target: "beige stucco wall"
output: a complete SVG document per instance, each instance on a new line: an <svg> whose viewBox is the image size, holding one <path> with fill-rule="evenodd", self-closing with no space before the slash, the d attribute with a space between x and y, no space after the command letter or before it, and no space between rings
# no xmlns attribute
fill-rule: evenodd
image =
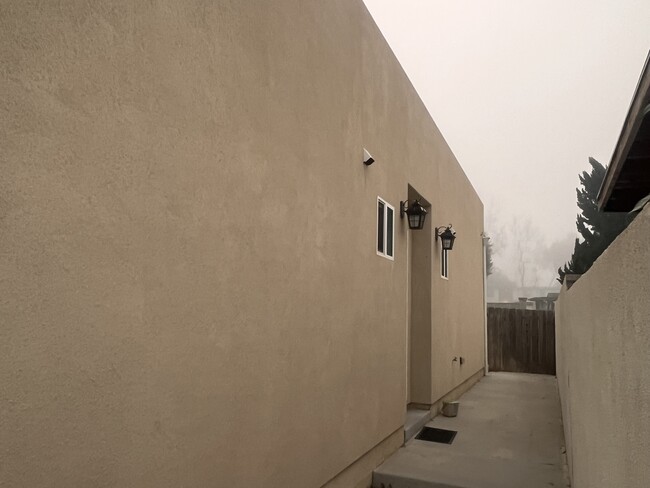
<svg viewBox="0 0 650 488"><path fill-rule="evenodd" d="M397 208L411 182L432 204L429 217L434 225L453 223L458 232L449 281L440 279L437 253L432 257L432 355L420 368L432 368L430 403L483 367L483 320L481 264L482 204L360 0L200 1L4 1L0 5L0 320L0 485L9 486L177 487L196 486L320 487L401 427L405 412L409 279L406 222L397 220L394 262L375 255L375 213L378 194ZM367 168L360 161L365 146L378 161ZM451 362L453 354L468 358L464 366Z"/></svg>
<svg viewBox="0 0 650 488"><path fill-rule="evenodd" d="M598 259L589 271L568 290L564 287L556 304L557 358L557 374L562 404L566 443L573 488L621 487L636 488L647 487L650 474L650 248L650 207L647 207Z"/></svg>

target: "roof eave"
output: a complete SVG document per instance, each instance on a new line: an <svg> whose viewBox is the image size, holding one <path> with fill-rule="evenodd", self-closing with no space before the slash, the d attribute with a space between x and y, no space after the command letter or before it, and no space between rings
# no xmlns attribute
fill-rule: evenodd
<svg viewBox="0 0 650 488"><path fill-rule="evenodd" d="M611 159L597 197L598 207L602 211L607 204L610 198L615 185L627 158L630 148L634 141L637 133L645 115L650 111L650 105L648 105L648 95L650 92L650 52L649 52L639 79L627 114Z"/></svg>

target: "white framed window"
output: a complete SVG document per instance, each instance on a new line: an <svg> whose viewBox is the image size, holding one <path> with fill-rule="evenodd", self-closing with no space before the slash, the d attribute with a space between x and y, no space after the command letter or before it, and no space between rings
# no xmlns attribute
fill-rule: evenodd
<svg viewBox="0 0 650 488"><path fill-rule="evenodd" d="M391 260L394 260L394 219L395 211L393 206L389 204L379 196L377 199L377 235L376 246L377 254Z"/></svg>
<svg viewBox="0 0 650 488"><path fill-rule="evenodd" d="M441 248L441 277L445 279L449 279L449 251Z"/></svg>

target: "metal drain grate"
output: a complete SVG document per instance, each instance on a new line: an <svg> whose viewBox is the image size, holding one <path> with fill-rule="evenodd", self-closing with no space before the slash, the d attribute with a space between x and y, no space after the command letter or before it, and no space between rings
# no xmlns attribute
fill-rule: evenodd
<svg viewBox="0 0 650 488"><path fill-rule="evenodd" d="M425 441L432 442L448 444L452 444L453 441L457 433L457 431L428 427L425 427L417 434L416 439Z"/></svg>

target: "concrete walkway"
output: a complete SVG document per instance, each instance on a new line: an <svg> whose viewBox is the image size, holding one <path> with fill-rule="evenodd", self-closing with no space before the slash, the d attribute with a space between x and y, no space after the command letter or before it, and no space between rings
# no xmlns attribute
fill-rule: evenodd
<svg viewBox="0 0 650 488"><path fill-rule="evenodd" d="M567 486L564 459L564 443L559 402L555 376L508 373L490 373L460 398L459 415L455 418L436 417L426 426L458 431L452 445L434 443L413 439L379 467L373 473L373 488L563 488Z"/></svg>

